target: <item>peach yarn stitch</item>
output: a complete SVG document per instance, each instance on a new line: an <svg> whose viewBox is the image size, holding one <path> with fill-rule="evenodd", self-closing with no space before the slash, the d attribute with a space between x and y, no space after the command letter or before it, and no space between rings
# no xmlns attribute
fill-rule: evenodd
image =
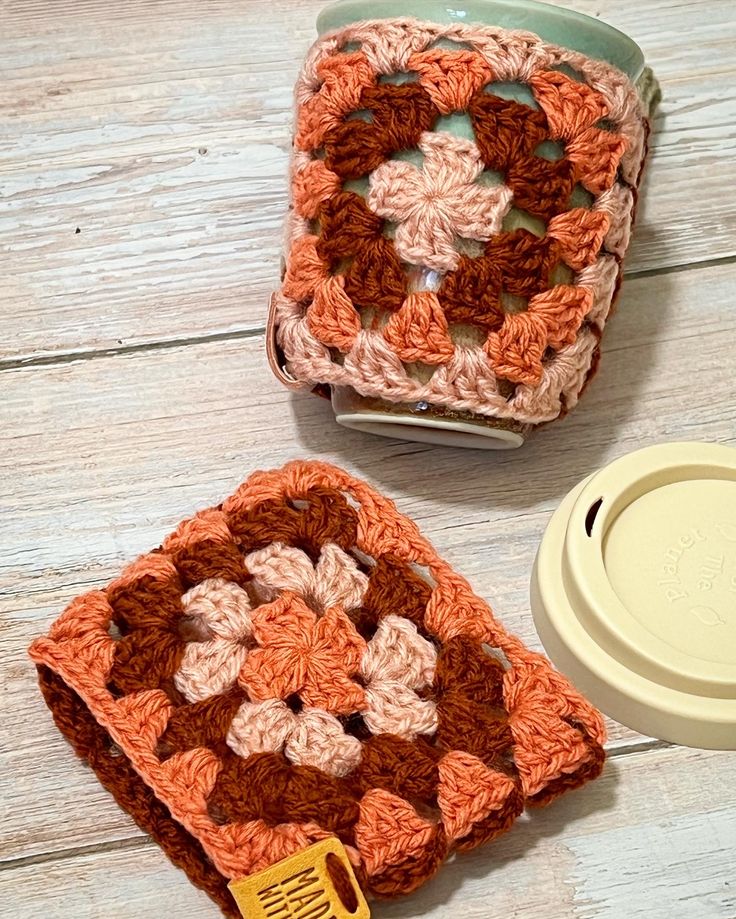
<svg viewBox="0 0 736 919"><path fill-rule="evenodd" d="M403 261L439 271L455 269L460 261L460 254L454 244L458 236L484 242L500 231L502 220L511 205L512 192L504 186L482 186L475 184L484 167L479 150L474 143L448 134L425 132L417 144L424 157L422 168L397 160L386 161L371 174L367 201L370 208L381 217L399 223L394 240L396 251Z"/></svg>
<svg viewBox="0 0 736 919"><path fill-rule="evenodd" d="M573 407L597 363L598 344L619 283L609 284L608 264L613 256L619 269L628 244L649 129L648 112L629 78L609 64L548 43L533 34L478 25L436 24L401 18L356 23L320 38L310 50L296 85L297 127L292 168L292 214L288 222L285 279L274 301L276 336L291 376L310 385L350 386L365 396L409 404L420 402L526 425L552 421ZM509 230L506 221L515 209L529 212L543 223L542 237L527 230ZM526 106L494 95L497 84L525 83L535 101ZM439 119L466 112L474 127L475 141L452 135ZM538 144L550 140L562 146L562 160L544 159ZM574 183L588 194L591 203L573 207L568 199ZM524 305L508 310L502 294L510 292Z"/></svg>
<svg viewBox="0 0 736 919"><path fill-rule="evenodd" d="M489 608L388 499L339 468L324 463L295 461L278 470L254 473L229 499L182 522L158 549L134 561L109 587L77 597L30 650L57 724L117 798L230 917L237 915L225 883L258 871L326 836L337 835L345 846L362 887L374 896L393 896L413 890L433 874L454 849L470 849L504 832L526 805L544 804L601 772L605 734L601 717L546 660L504 630Z"/></svg>

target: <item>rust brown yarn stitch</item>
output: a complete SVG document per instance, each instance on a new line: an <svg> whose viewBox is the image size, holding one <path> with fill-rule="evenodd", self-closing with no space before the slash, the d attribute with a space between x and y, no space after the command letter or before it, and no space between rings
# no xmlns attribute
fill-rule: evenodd
<svg viewBox="0 0 736 919"><path fill-rule="evenodd" d="M190 881L209 895L228 919L241 919L241 915L227 887L227 880L214 868L197 840L172 818L166 806L156 796L135 770L128 759L117 749L109 735L101 725L97 723L83 701L63 680L48 667L40 666L38 670L39 685L57 726L77 755L93 769L101 783L113 796L120 807L128 813L142 830L154 838L174 865L186 872Z"/></svg>
<svg viewBox="0 0 736 919"><path fill-rule="evenodd" d="M106 588L77 597L31 650L45 697L59 727L120 803L229 917L236 914L225 883L259 871L329 835L341 839L363 889L372 896L393 896L410 892L435 873L449 852L471 848L504 833L526 804L540 804L600 773L603 761L603 720L548 663L503 630L489 610L389 500L334 466L296 461L277 471L256 473L222 504L183 522L161 547L132 563Z"/></svg>

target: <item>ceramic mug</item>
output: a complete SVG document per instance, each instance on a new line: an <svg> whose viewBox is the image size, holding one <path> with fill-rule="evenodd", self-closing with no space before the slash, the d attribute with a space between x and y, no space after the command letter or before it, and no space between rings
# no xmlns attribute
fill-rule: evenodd
<svg viewBox="0 0 736 919"><path fill-rule="evenodd" d="M272 302L268 351L273 369L286 385L313 387L330 396L338 423L351 428L418 441L495 449L519 447L530 429L561 416L574 405L597 362L598 342L618 286L646 150L647 118L657 86L636 43L619 31L585 15L530 0L472 0L452 7L437 0L406 0L397 19L392 1L343 0L324 9L317 21L320 38L309 54L296 89L297 118L292 177L293 208L287 226L287 258L283 286Z"/></svg>

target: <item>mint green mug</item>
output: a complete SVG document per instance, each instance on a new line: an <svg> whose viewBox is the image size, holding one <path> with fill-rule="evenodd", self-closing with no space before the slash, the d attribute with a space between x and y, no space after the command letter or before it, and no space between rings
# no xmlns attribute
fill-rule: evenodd
<svg viewBox="0 0 736 919"><path fill-rule="evenodd" d="M519 447L532 429L561 415L574 405L597 360L598 339L618 285L620 261L626 249L638 180L644 158L646 133L631 112L639 104L645 120L657 96L657 85L638 46L626 35L593 17L531 0L469 0L452 6L439 0L405 0L398 19L392 0L342 0L323 9L317 23L319 35L297 86L297 127L293 190L296 210L288 230L286 279L274 309L275 338L282 353L276 364L281 378L329 388L337 422L350 428L417 441L494 449ZM513 195L501 191L508 178L489 161L475 180L479 202L489 186L505 196L503 218L493 232L475 228L475 237L451 240L460 255L447 263L493 272L492 255L510 240L522 253L510 250L503 258L532 263L549 238L561 249L559 259L534 270L547 272L541 286L517 277L511 292L498 288L495 310L506 317L500 330L490 323L479 333L472 302L438 317L437 305L456 271L437 271L431 259L423 262L409 236L423 237L422 204L402 201L404 211L412 210L412 228L396 228L395 207L386 197L406 198L404 177L412 179L430 169L426 151L447 147L474 150L479 124L459 105L444 108L417 144L408 142L387 157L408 165L388 167L370 152L391 112L376 115L352 99L352 111L343 112L355 76L345 69L330 84L330 67L371 66L379 73L378 85L417 83L417 74L406 62L416 48L426 67L419 80L435 92L432 54L445 51L462 65L464 49L475 60L486 55L490 90L502 108L506 101L535 125L545 109L553 134L524 155L546 162L553 183L556 161L575 158L579 174L593 174L598 159L606 159L606 175L576 181L565 203L553 212L524 202L523 182ZM383 234L395 243L411 295L417 293L423 313L414 315L415 302L402 305L403 321L384 313L357 289L348 263L360 261L360 253L335 259L303 316L298 298L314 296L301 282L305 275L295 251L317 238L317 251L335 253L329 222L316 213L320 191L298 177L318 174L332 182L331 193L362 200L385 220ZM426 325L428 337L445 335L441 353L422 361L421 334ZM609 86L608 105L582 124L588 106L595 113L600 86ZM384 346L378 335L399 343L400 368ZM484 347L496 375L490 374L481 354L482 337L491 329ZM344 138L352 147L348 158L335 151ZM598 227L584 235L571 226L575 222ZM380 285L381 265L374 262L369 275ZM621 134L625 140L610 157L608 149ZM577 119L576 136L561 136ZM368 153L355 149L355 137L362 138ZM395 34L396 49L386 45L386 33ZM376 181L392 169L389 187ZM381 240L388 267L396 262ZM591 232L599 249L587 254ZM567 362L572 380L559 381ZM529 72L523 79L507 78L510 72ZM335 329L341 321L349 322L348 334ZM487 291L475 280L478 301ZM354 297L359 320L343 290ZM425 209L431 213L437 201L429 198ZM546 176L536 180L544 196ZM465 79L459 72L440 79ZM363 157L365 169L350 165ZM392 125L401 134L400 117Z"/></svg>

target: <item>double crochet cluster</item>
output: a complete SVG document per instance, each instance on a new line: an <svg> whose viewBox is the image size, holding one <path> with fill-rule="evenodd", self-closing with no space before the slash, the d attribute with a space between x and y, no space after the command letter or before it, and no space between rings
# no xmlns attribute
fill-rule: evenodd
<svg viewBox="0 0 736 919"><path fill-rule="evenodd" d="M365 891L390 897L412 890L433 874L451 850L472 848L507 830L526 803L542 804L599 773L604 758L602 719L545 660L505 632L492 613L391 502L335 466L297 461L277 471L256 473L225 502L183 522L160 548L136 560L109 587L76 598L31 652L56 723L119 801L230 917L238 915L226 882L258 871L330 834L341 839Z"/></svg>
<svg viewBox="0 0 736 919"><path fill-rule="evenodd" d="M288 226L285 278L275 301L278 341L294 378L314 384L349 385L364 395L399 402L425 401L440 407L529 423L549 421L574 404L595 362L600 336L618 285L621 259L628 245L636 189L645 155L648 124L636 89L624 75L607 64L546 43L534 35L479 26L439 25L399 19L355 24L319 40L309 54L298 83L292 179L293 208ZM509 83L526 89L527 102L510 99ZM458 117L465 120L471 140L456 131Z"/></svg>

